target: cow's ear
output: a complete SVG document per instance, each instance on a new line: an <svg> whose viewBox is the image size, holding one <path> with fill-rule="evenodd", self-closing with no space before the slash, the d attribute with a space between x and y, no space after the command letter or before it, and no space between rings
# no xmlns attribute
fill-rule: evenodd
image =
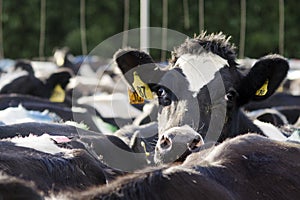
<svg viewBox="0 0 300 200"><path fill-rule="evenodd" d="M125 74L129 71L139 66L147 64L154 64L154 60L152 59L150 55L145 52L134 49L121 49L115 53L114 58L118 66L121 70L123 74Z"/></svg>
<svg viewBox="0 0 300 200"><path fill-rule="evenodd" d="M133 77L137 77L147 84L151 87L156 86L159 82L164 73L164 72L160 70L158 65L153 60L150 55L145 52L139 50L133 49L122 49L118 51L114 54L114 59L119 67L128 83L132 86L133 82L135 81Z"/></svg>
<svg viewBox="0 0 300 200"><path fill-rule="evenodd" d="M253 66L249 72L241 81L237 91L239 95L239 105L243 105L247 103L252 100L263 100L267 98L273 94L279 86L286 76L289 69L289 65L286 59L281 56L277 55L268 55L258 60Z"/></svg>

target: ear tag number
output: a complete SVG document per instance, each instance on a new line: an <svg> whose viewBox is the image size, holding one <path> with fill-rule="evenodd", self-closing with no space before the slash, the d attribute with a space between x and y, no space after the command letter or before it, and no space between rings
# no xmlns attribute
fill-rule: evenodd
<svg viewBox="0 0 300 200"><path fill-rule="evenodd" d="M261 88L256 91L256 96L264 96L268 91L268 87L267 89L268 85L268 80L266 80L266 81L262 86Z"/></svg>
<svg viewBox="0 0 300 200"><path fill-rule="evenodd" d="M57 84L55 87L49 100L52 102L64 102L65 98L65 92L62 88L61 85Z"/></svg>
<svg viewBox="0 0 300 200"><path fill-rule="evenodd" d="M132 84L134 88L138 95L144 99L150 100L153 99L153 98L152 92L149 86L147 85L149 84L144 83L139 76L137 72L133 72L134 80Z"/></svg>
<svg viewBox="0 0 300 200"><path fill-rule="evenodd" d="M144 103L144 99L138 95L136 91L132 91L131 89L128 89L128 95L130 104L142 104Z"/></svg>

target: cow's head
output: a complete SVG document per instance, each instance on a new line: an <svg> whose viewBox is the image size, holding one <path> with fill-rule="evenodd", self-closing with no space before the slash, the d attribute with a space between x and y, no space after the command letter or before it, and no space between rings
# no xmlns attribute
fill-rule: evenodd
<svg viewBox="0 0 300 200"><path fill-rule="evenodd" d="M237 125L237 115L239 108L248 102L254 100L261 100L265 99L274 93L286 75L289 68L288 63L284 58L278 55L269 55L259 59L247 73L242 72L238 67L234 45L229 43L229 38L221 33L208 35L203 33L197 37L191 39L187 39L182 45L174 49L168 68L163 70L158 67L147 53L132 49L119 50L115 55L115 60L130 84L134 83L134 74L139 76L142 81L148 84L152 92L156 93L160 107L158 117L159 135L160 135L172 128L188 125L200 134L206 140L217 140L221 141L228 137L234 136L238 130ZM252 131L249 127L248 131Z"/></svg>

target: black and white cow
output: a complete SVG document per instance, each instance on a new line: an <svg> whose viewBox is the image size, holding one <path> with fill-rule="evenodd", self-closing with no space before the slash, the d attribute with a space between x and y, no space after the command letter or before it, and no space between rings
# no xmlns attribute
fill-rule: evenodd
<svg viewBox="0 0 300 200"><path fill-rule="evenodd" d="M9 138L21 137L25 139L30 136L39 137L45 134L49 135L48 139L52 141L58 147L69 149L82 149L88 152L98 159L115 169L125 171L131 171L145 167L147 164L145 154L138 154L135 152L118 137L113 135L106 135L96 132L79 128L71 125L63 124L47 123L29 122L27 123L21 123L9 125L5 125L0 126L0 140L6 140ZM34 137L32 137L32 148L34 148L34 144L35 142ZM47 146L42 147L40 149L47 148ZM26 140L30 143L30 138Z"/></svg>
<svg viewBox="0 0 300 200"><path fill-rule="evenodd" d="M117 137L112 135L106 135L78 128L73 126L61 124L41 123L23 123L3 126L0 126L0 172L19 180L22 182L31 182L36 186L37 190L45 195L60 192L71 189L77 190L83 190L89 187L108 183L117 177L135 169L141 168L147 164L144 154L138 155L131 151L130 148ZM3 187L8 187L10 186L3 183ZM0 177L0 191L2 186Z"/></svg>
<svg viewBox="0 0 300 200"><path fill-rule="evenodd" d="M58 48L54 50L54 54L53 57L55 64L59 67L65 67L71 69L76 75L80 69L81 63L76 63L76 65L73 61L75 57L72 55L69 49L70 48L64 47L62 48Z"/></svg>
<svg viewBox="0 0 300 200"><path fill-rule="evenodd" d="M277 106L279 107L264 108L256 110L250 111L246 111L247 116L251 118L252 119L257 119L263 122L271 123L277 127L295 125L297 122L300 116L300 106Z"/></svg>
<svg viewBox="0 0 300 200"><path fill-rule="evenodd" d="M116 122L110 118L104 118L96 109L91 106L84 104L76 104L74 103L72 107L64 102L52 102L48 99L38 97L29 95L15 94L2 94L0 97L0 110L6 109L10 107L17 107L21 104L25 109L43 112L46 110L57 115L64 121L75 121L79 123L83 123L87 125L89 129L97 132L102 132L101 127L95 122L94 118L100 118L106 123L112 124L113 126L117 126Z"/></svg>
<svg viewBox="0 0 300 200"><path fill-rule="evenodd" d="M205 141L216 141L221 142L228 138L250 132L264 134L260 128L247 118L240 108L247 103L251 101L261 101L271 96L275 91L285 77L289 68L289 65L286 59L279 55L268 55L258 60L247 74L242 73L238 68L236 60L235 46L229 42L229 38L221 33L208 35L203 33L197 37L188 39L180 46L173 51L168 69L161 69L155 64L153 60L147 53L133 49L127 49L119 50L115 55L115 59L119 67L132 87L141 88L146 87L143 83L147 83L152 92L156 93L159 104L158 125L158 133L160 138L162 138L162 134L172 128L187 125L191 127L203 137ZM134 80L138 80L139 85L133 86Z"/></svg>
<svg viewBox="0 0 300 200"><path fill-rule="evenodd" d="M300 111L299 113L300 107L300 96L288 94L289 93L277 93L271 96L271 97L259 102L250 102L244 106L242 107L247 111L253 111L265 109L269 109L270 108L283 115L286 119L289 124L293 124L297 122L297 121L300 116ZM268 121L268 119L265 120Z"/></svg>
<svg viewBox="0 0 300 200"><path fill-rule="evenodd" d="M68 188L81 189L85 189L90 186L102 184L106 184L110 176L109 168L93 156L83 149L67 149L58 147L48 139L49 135L44 135L39 137L35 136L30 136L26 138L14 138L0 141L0 147L1 151L0 156L0 170L9 175L24 180L34 182L38 189L42 191L46 194L51 191L58 192Z"/></svg>
<svg viewBox="0 0 300 200"><path fill-rule="evenodd" d="M64 102L69 103L71 97L68 97L65 92L67 86L71 78L74 74L70 69L66 68L61 68L55 71L43 79L44 78L39 78L35 76L35 72L30 62L23 60L18 60L15 64L15 66L10 68L7 72L2 72L0 79L0 94L21 94L35 96L48 99L52 97L57 90L63 91L65 93L63 97L61 97L60 102Z"/></svg>
<svg viewBox="0 0 300 200"><path fill-rule="evenodd" d="M80 193L73 193L65 196L71 199L146 199L152 200L165 199L204 199L217 200L222 199L235 200L242 199L246 200L285 199L297 199L300 194L299 188L300 180L299 170L300 170L300 145L287 142L279 142L254 134L246 134L229 139L218 145L191 155L180 165L175 166L171 165L167 165L152 169L146 169L139 172L121 177L107 185L103 187L96 187Z"/></svg>

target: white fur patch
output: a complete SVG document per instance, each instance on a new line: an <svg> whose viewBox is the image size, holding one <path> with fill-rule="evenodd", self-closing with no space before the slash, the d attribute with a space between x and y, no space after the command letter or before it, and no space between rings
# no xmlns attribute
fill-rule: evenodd
<svg viewBox="0 0 300 200"><path fill-rule="evenodd" d="M170 175L179 171L181 172L183 171L187 173L192 176L192 175L199 174L201 173L199 172L194 169L187 168L180 165L176 166L173 166L168 168L163 171L163 176L167 178L168 178L168 175Z"/></svg>
<svg viewBox="0 0 300 200"><path fill-rule="evenodd" d="M35 122L57 122L61 120L61 118L54 113L49 112L47 109L42 112L30 110L26 110L21 104L17 107L9 107L5 109L0 111L0 121L7 125L16 124L16 123Z"/></svg>
<svg viewBox="0 0 300 200"><path fill-rule="evenodd" d="M215 73L228 64L227 60L224 59L217 55L210 52L206 53L203 53L200 55L185 54L179 57L175 64L175 66L181 68L186 77L189 82L189 90L195 93L193 95L197 95L201 88L212 80L214 79Z"/></svg>
<svg viewBox="0 0 300 200"><path fill-rule="evenodd" d="M23 76L27 76L29 72L19 69L16 70L12 72L6 73L1 74L0 88L2 88L13 81L14 80Z"/></svg>
<svg viewBox="0 0 300 200"><path fill-rule="evenodd" d="M173 127L169 129L162 134L165 136L173 136L172 138L173 142L179 141L180 142L187 142L187 143L194 139L197 135L198 136L200 137L200 141L203 145L204 144L203 137L202 139L201 135L188 125L183 125L185 126L177 127Z"/></svg>
<svg viewBox="0 0 300 200"><path fill-rule="evenodd" d="M281 132L278 128L273 125L269 123L262 122L258 120L254 120L254 124L257 126L263 131L264 135L271 139L273 139L279 141L285 141L287 139Z"/></svg>
<svg viewBox="0 0 300 200"><path fill-rule="evenodd" d="M50 135L46 134L44 134L40 136L38 136L30 134L28 137L16 137L8 139L3 140L12 142L17 146L35 149L35 150L46 153L51 154L64 153L68 153L72 151L68 149L61 148L56 145L55 144Z"/></svg>

